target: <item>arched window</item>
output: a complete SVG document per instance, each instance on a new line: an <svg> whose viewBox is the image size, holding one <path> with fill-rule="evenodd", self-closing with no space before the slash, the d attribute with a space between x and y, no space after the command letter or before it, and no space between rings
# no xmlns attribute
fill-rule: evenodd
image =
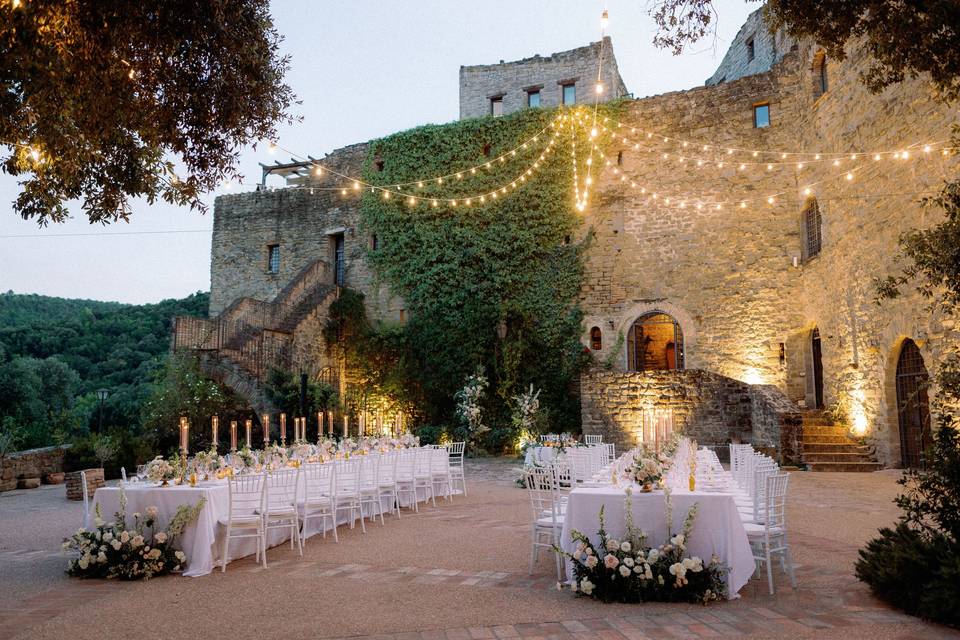
<svg viewBox="0 0 960 640"><path fill-rule="evenodd" d="M602 349L602 333L600 327L594 326L590 331L590 348L594 351L598 351Z"/></svg>
<svg viewBox="0 0 960 640"><path fill-rule="evenodd" d="M822 247L822 237L821 233L822 219L818 203L815 198L810 198L805 202L802 218L805 258L809 259L819 254Z"/></svg>
<svg viewBox="0 0 960 640"><path fill-rule="evenodd" d="M928 393L929 377L921 352L913 340L907 339L903 343L896 367L896 391L902 462L905 467L923 467L926 450L931 442L931 431Z"/></svg>
<svg viewBox="0 0 960 640"><path fill-rule="evenodd" d="M818 98L828 91L829 86L828 82L827 57L825 52L821 50L814 55L813 62L811 67L814 93L814 98Z"/></svg>
<svg viewBox="0 0 960 640"><path fill-rule="evenodd" d="M655 311L643 315L635 321L629 330L627 343L628 371L638 371L672 370L684 368L683 334L679 325L673 317L660 311Z"/></svg>

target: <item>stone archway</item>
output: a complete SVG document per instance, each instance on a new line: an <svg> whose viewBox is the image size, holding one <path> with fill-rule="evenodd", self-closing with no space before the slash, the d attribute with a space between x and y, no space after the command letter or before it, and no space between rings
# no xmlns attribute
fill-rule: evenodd
<svg viewBox="0 0 960 640"><path fill-rule="evenodd" d="M644 313L632 323L628 331L627 340L627 371L649 371L684 369L684 348L683 331L676 319L664 312L657 310Z"/></svg>
<svg viewBox="0 0 960 640"><path fill-rule="evenodd" d="M691 364L691 355L696 344L698 336L696 326L692 316L684 309L664 300L651 300L634 305L620 314L617 327L618 337L617 358L620 370L625 371L630 371L630 358L629 337L634 326L638 319L653 314L662 314L668 316L676 323L678 332L682 339L682 345L674 341L674 356L676 360L676 368L689 368ZM666 341L662 352L666 355L667 351ZM679 356L682 350L682 360Z"/></svg>
<svg viewBox="0 0 960 640"><path fill-rule="evenodd" d="M901 343L895 373L896 408L901 462L904 467L919 467L924 465L924 452L931 440L931 431L928 393L929 375L919 348L913 340L908 338Z"/></svg>

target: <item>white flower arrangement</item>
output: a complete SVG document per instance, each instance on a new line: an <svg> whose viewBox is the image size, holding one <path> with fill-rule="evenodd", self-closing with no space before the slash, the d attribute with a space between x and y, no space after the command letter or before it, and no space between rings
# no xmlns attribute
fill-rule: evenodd
<svg viewBox="0 0 960 640"><path fill-rule="evenodd" d="M481 435L490 429L483 422L480 401L488 385L488 379L483 375L482 368L478 368L477 372L467 377L463 388L458 391L455 396L457 403L457 414L466 428L469 441L476 443Z"/></svg>
<svg viewBox="0 0 960 640"><path fill-rule="evenodd" d="M147 464L146 474L149 481L156 483L163 483L173 479L177 476L177 471L173 464L172 464L161 456L157 456Z"/></svg>
<svg viewBox="0 0 960 640"><path fill-rule="evenodd" d="M184 552L173 548L173 543L187 525L195 520L205 503L205 498L201 498L195 506L180 505L166 530L157 530L158 509L154 506L148 507L144 515L133 513L133 526L128 525L126 515L126 496L121 488L120 507L113 522L107 523L102 519L98 505L95 518L96 526L92 532L82 528L64 541L62 548L66 551L75 551L77 556L69 561L67 571L68 575L84 578L98 578L131 580L138 579L148 579L155 576L181 570L186 560Z"/></svg>

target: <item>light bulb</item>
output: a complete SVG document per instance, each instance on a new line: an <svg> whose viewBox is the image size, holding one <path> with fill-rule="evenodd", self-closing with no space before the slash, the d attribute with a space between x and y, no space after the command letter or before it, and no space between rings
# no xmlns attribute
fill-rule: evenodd
<svg viewBox="0 0 960 640"><path fill-rule="evenodd" d="M317 176L321 176L323 173L323 171L321 167L317 166L314 171L315 175Z"/></svg>
<svg viewBox="0 0 960 640"><path fill-rule="evenodd" d="M353 183L353 188L354 190L358 190L360 189L360 185L359 182L355 181Z"/></svg>
<svg viewBox="0 0 960 640"><path fill-rule="evenodd" d="M276 152L277 148L277 146L274 142L270 141L268 145L268 153L272 154Z"/></svg>
<svg viewBox="0 0 960 640"><path fill-rule="evenodd" d="M771 196L772 197L768 197L767 200L768 204L773 204L774 202L774 198Z"/></svg>
<svg viewBox="0 0 960 640"><path fill-rule="evenodd" d="M602 13L600 22L601 30L605 32L608 27L609 23L609 17L608 12L605 8Z"/></svg>
<svg viewBox="0 0 960 640"><path fill-rule="evenodd" d="M590 137L593 138L597 137L598 133L598 131L595 127L593 128L592 128L590 133Z"/></svg>
<svg viewBox="0 0 960 640"><path fill-rule="evenodd" d="M38 162L40 159L40 153L38 149L31 147L29 153L34 162Z"/></svg>
<svg viewBox="0 0 960 640"><path fill-rule="evenodd" d="M603 93L603 87L602 83L597 83L595 87L595 92L599 95Z"/></svg>
<svg viewBox="0 0 960 640"><path fill-rule="evenodd" d="M846 179L850 182L853 178L853 174L850 172L849 171L846 175Z"/></svg>

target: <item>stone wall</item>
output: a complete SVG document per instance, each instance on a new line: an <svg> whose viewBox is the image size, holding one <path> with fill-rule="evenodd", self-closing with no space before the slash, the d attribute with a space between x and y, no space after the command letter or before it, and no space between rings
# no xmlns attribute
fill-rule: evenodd
<svg viewBox="0 0 960 640"><path fill-rule="evenodd" d="M501 97L503 102L503 113L508 114L528 107L527 98L528 90L540 90L541 107L553 107L562 104L562 83L574 82L576 89L576 103L581 104L592 104L595 98L595 87L601 52L600 42L545 57L538 55L518 61L460 67L460 119L486 116L491 114L490 98ZM605 37L603 49L602 81L604 85L603 102L625 96L628 92L619 73L610 37Z"/></svg>
<svg viewBox="0 0 960 640"><path fill-rule="evenodd" d="M12 453L5 458L0 469L0 492L16 488L21 484L30 484L19 488L31 488L39 485L41 481L47 483L57 483L62 482L64 452L67 447L47 447ZM24 479L35 482L23 483Z"/></svg>
<svg viewBox="0 0 960 640"><path fill-rule="evenodd" d="M714 73L704 84L708 86L736 80L746 76L768 71L783 58L784 54L796 43L782 32L772 32L763 19L763 7L750 14L729 47L720 65ZM753 57L751 60L748 44L753 41Z"/></svg>

